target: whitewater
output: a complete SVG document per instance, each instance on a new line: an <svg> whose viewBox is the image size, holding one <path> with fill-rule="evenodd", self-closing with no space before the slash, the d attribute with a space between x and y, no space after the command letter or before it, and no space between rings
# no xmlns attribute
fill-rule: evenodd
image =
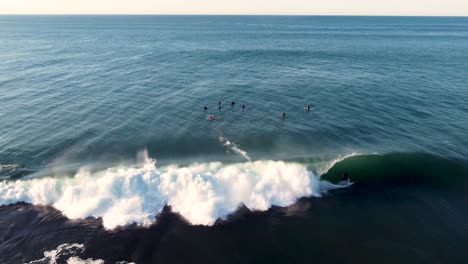
<svg viewBox="0 0 468 264"><path fill-rule="evenodd" d="M25 202L37 205L50 205L59 210L70 219L76 219L90 217L102 217L104 228L111 229L133 223L144 226L152 225L166 204L174 211L178 213L193 225L213 225L217 219L223 219L242 205L254 211L266 211L273 205L287 206L295 202L299 197L319 197L331 189L340 187L322 180L301 164L269 160L232 164L223 164L219 162L199 163L183 167L172 165L158 168L155 161L147 156L140 166L122 166L94 172L84 166L74 176L65 176L45 177L22 180L0 182L0 205L7 205L19 202Z"/></svg>
<svg viewBox="0 0 468 264"><path fill-rule="evenodd" d="M70 244L71 243L66 243L58 246L56 249L44 252L44 257L40 259L31 261L24 264L52 264L63 263L66 261L67 264L103 264L106 262L101 259L83 259L78 256L84 253L86 249L85 245L76 243ZM134 264L133 262L129 263L125 261L120 261L115 264Z"/></svg>

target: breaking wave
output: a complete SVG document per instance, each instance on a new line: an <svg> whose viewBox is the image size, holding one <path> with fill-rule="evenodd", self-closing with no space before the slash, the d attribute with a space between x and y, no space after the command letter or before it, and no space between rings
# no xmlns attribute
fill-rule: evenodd
<svg viewBox="0 0 468 264"><path fill-rule="evenodd" d="M137 167L117 167L98 172L92 172L84 168L71 177L46 177L32 179L0 182L0 206L21 202L25 202L40 205L51 205L59 210L70 219L93 217L102 217L104 228L111 229L133 223L146 226L153 223L166 204L192 224L197 225L212 225L219 219L223 219L242 205L252 210L265 211L273 205L288 206L301 197L312 196L318 197L329 190L340 187L321 180L301 164L278 161L259 161L226 165L218 162L195 164L184 167L174 165L158 168L154 160L147 158L144 163Z"/></svg>
<svg viewBox="0 0 468 264"><path fill-rule="evenodd" d="M338 161L334 163L327 172L321 175L321 179L334 182L339 180L343 172L347 172L353 181L360 183L356 187L363 191L363 189L376 190L383 188L416 185L422 187L429 187L437 189L449 189L453 193L457 191L467 192L468 188L468 165L467 160L451 159L420 153L390 153L392 154L366 155L354 155Z"/></svg>

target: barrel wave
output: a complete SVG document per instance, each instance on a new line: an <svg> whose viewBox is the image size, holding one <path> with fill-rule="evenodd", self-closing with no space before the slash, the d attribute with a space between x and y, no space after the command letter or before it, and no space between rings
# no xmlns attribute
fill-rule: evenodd
<svg viewBox="0 0 468 264"><path fill-rule="evenodd" d="M331 181L337 181L343 172L348 172L356 183L355 188L362 188L361 192L367 188L376 188L380 189L391 188L406 186L416 186L420 188L429 188L443 190L448 190L451 192L463 192L468 190L468 164L465 160L459 159L451 159L419 153L392 153L394 154L376 155L360 155L347 158L335 164L335 165L321 177Z"/></svg>
<svg viewBox="0 0 468 264"><path fill-rule="evenodd" d="M0 183L0 204L5 205L24 202L40 205L52 205L70 219L93 217L102 218L103 225L109 229L134 223L145 226L152 224L166 205L193 225L210 225L236 211L242 205L253 211L266 211L272 206L289 206L302 197L319 197L334 189L339 189L344 187L331 182L338 182L342 172L348 172L356 184L352 188L365 192L367 187L374 191L379 188L391 188L412 185L422 187L445 188L464 190L468 188L468 167L465 162L458 160L450 160L422 154L388 154L386 155L351 155L331 161L327 166L329 170L322 175L315 175L312 171L313 164L296 161L258 161L242 163L224 164L220 162L202 163L185 166L170 165L158 168L155 161L147 156L140 166L122 166L94 172L84 167L74 175L48 176L38 178L4 181Z"/></svg>

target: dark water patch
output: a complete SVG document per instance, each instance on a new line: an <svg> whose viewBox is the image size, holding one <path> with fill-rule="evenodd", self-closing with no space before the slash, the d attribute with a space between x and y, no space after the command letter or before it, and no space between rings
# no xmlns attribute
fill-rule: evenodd
<svg viewBox="0 0 468 264"><path fill-rule="evenodd" d="M58 211L51 207L45 206L35 206L23 203L19 203L15 205L0 207L0 211L2 216L0 220L1 225L0 230L0 263L22 263L43 258L43 252L55 249L63 244L72 243L84 244L87 249L83 256L85 259L89 258L98 259L103 256L110 263L114 263L129 258L128 251L133 248L135 241L142 229L133 226L129 226L124 229L111 231L105 231L102 225L101 219L89 218L78 220L70 220L65 217Z"/></svg>
<svg viewBox="0 0 468 264"><path fill-rule="evenodd" d="M49 251L65 243L85 244L86 250L79 256L83 259L102 259L109 263L125 260L137 263L260 263L300 263L309 262L313 259L315 263L354 263L358 262L377 263L463 263L467 256L466 249L468 238L467 214L464 205L468 201L466 197L440 194L412 188L410 192L392 189L369 192L359 195L346 191L335 193L322 198L304 198L286 208L274 207L265 212L252 212L243 207L223 221L219 221L212 227L190 225L166 207L158 217L156 223L146 228L131 226L110 231L104 230L100 219L68 220L53 208L22 204L0 207L0 263L19 263L42 258L42 252Z"/></svg>

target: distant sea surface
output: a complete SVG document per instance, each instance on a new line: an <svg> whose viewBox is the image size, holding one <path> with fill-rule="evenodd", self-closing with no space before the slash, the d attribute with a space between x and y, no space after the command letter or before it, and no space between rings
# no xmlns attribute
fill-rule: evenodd
<svg viewBox="0 0 468 264"><path fill-rule="evenodd" d="M311 263L465 263L468 256L468 17L218 16L0 16L0 263L117 263ZM349 173L353 186L337 184L343 172Z"/></svg>

